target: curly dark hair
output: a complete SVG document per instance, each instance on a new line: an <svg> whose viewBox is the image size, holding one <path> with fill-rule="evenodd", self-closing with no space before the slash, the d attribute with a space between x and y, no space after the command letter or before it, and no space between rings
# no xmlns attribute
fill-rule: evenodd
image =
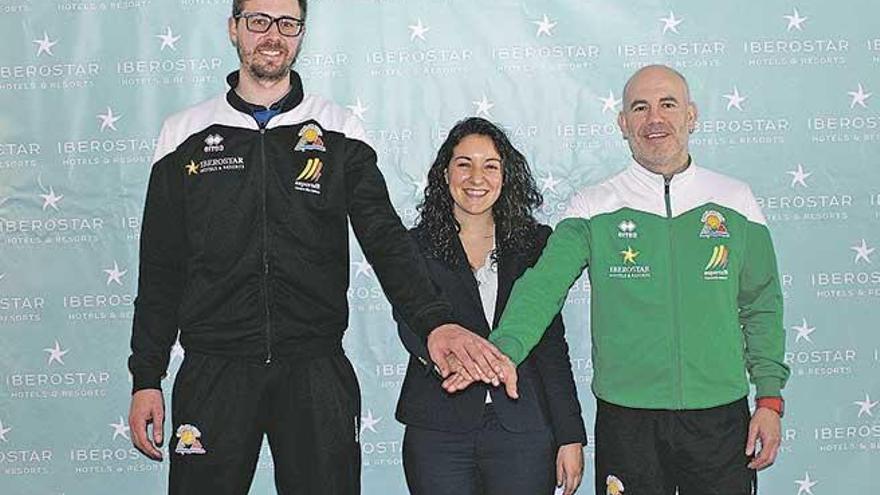
<svg viewBox="0 0 880 495"><path fill-rule="evenodd" d="M248 0L233 0L232 5L232 16L234 17L240 14L243 10L244 5ZM307 7L307 0L297 0L301 11L301 16L304 21L306 19Z"/></svg>
<svg viewBox="0 0 880 495"><path fill-rule="evenodd" d="M428 174L428 182L424 192L424 198L418 206L419 216L416 226L418 235L426 236L431 250L428 255L452 266L461 266L468 261L456 255L455 242L461 227L453 215L453 202L446 179L447 169L453 156L453 148L468 135L480 135L490 137L502 160L502 185L499 197L491 208L495 224L496 246L492 261L496 261L509 252L530 252L536 245L538 224L533 215L534 210L543 203L543 198L537 187L526 159L510 142L504 131L490 121L477 117L472 117L457 122L439 149Z"/></svg>

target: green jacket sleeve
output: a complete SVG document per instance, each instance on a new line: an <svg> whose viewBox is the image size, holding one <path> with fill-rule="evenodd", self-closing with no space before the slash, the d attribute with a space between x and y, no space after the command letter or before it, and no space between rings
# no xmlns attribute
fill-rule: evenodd
<svg viewBox="0 0 880 495"><path fill-rule="evenodd" d="M740 274L740 287L738 297L739 315L745 338L745 346L746 364L751 382L757 387L757 397L778 397L789 376L789 368L784 362L785 337L782 318L783 312L782 296L773 246L768 229L765 225L749 222L743 268Z"/></svg>
<svg viewBox="0 0 880 495"><path fill-rule="evenodd" d="M489 336L489 340L517 364L521 363L540 340L553 319L563 306L568 291L586 266L589 258L589 221L580 217L562 220L550 236L541 256L535 266L527 270L514 285L510 297L498 326Z"/></svg>

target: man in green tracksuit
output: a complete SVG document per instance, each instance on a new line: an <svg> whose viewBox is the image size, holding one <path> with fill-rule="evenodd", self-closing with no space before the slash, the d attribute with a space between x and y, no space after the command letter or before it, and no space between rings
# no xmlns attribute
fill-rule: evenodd
<svg viewBox="0 0 880 495"><path fill-rule="evenodd" d="M747 184L694 165L688 151L688 139L698 117L684 77L665 65L641 68L627 83L618 123L635 159L627 169L575 196L567 218L559 223L537 265L516 283L504 316L489 339L516 362L522 362L565 301L568 289L587 266L592 289L591 323L594 376L592 388L598 400L596 423L596 493L649 495L654 494L749 494L755 491L755 472L773 463L780 440L781 391L790 373L783 360L782 298L773 248L765 220ZM757 408L752 416L747 405L748 379L757 387ZM466 384L453 378L444 384L449 390Z"/></svg>

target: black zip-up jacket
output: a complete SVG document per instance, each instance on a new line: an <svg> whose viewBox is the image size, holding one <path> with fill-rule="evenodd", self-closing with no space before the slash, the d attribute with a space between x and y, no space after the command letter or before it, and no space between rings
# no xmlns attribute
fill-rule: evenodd
<svg viewBox="0 0 880 495"><path fill-rule="evenodd" d="M392 206L372 148L365 142L363 130L352 113L318 96L304 95L300 76L291 71L291 92L273 107L280 112L261 127L251 114L255 107L241 99L234 90L172 116L163 125L150 178L142 226L138 295L136 299L129 366L133 376L133 389L159 388L179 328L182 346L189 351L272 360L273 356L303 358L337 351L348 323L349 249L349 222L391 303L417 332L425 336L436 326L453 321L448 303L436 295L415 246ZM238 86L237 71L226 78L231 88Z"/></svg>

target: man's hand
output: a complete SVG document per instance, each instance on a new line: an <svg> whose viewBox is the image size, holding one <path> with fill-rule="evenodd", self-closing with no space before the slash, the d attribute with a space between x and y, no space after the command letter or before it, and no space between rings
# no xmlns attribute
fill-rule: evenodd
<svg viewBox="0 0 880 495"><path fill-rule="evenodd" d="M453 372L442 382L442 387L449 393L453 393L464 390L471 384L476 381L458 362L454 356L449 356L448 361ZM517 382L518 378L516 367L510 359L503 355L500 377L505 387L505 391L508 396L513 399L517 399L518 395ZM493 383L496 387L499 383Z"/></svg>
<svg viewBox="0 0 880 495"><path fill-rule="evenodd" d="M464 390L469 385L478 380L473 377L468 372L454 355L450 354L446 359L448 366L449 364L450 373L444 381L443 380L442 386L447 392L452 393L460 390Z"/></svg>
<svg viewBox="0 0 880 495"><path fill-rule="evenodd" d="M133 445L144 454L149 457L156 460L162 460L162 453L159 449L163 442L164 406L164 399L161 391L156 389L143 389L134 393L132 397L129 418L129 423ZM152 423L152 435L148 435L147 425Z"/></svg>
<svg viewBox="0 0 880 495"><path fill-rule="evenodd" d="M761 449L748 465L750 469L760 470L772 465L776 458L781 438L781 423L779 415L771 409L758 406L750 422L745 455L750 456L756 453L756 444L760 440Z"/></svg>
<svg viewBox="0 0 880 495"><path fill-rule="evenodd" d="M564 487L563 495L572 495L575 493L582 481L584 465L583 446L581 443L573 443L560 446L558 450L556 464L557 487Z"/></svg>
<svg viewBox="0 0 880 495"><path fill-rule="evenodd" d="M486 383L498 383L497 375L501 373L501 360L504 355L488 341L456 324L445 324L436 328L429 334L427 346L431 358L440 369L441 374L445 379L452 372L447 357L454 355L471 376Z"/></svg>

